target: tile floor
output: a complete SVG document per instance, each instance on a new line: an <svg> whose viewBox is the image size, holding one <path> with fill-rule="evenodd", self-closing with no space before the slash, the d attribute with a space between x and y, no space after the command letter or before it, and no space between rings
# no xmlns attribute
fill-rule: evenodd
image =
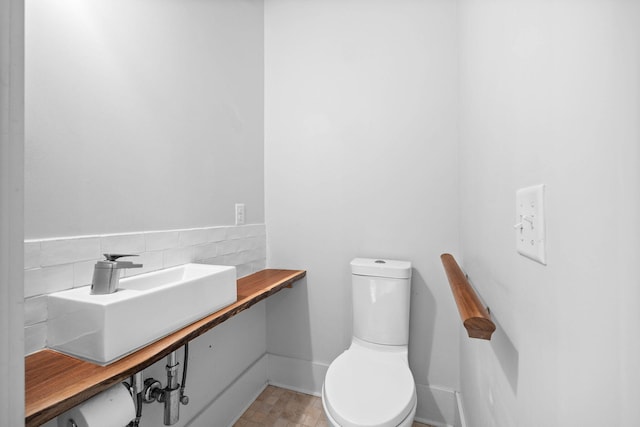
<svg viewBox="0 0 640 427"><path fill-rule="evenodd" d="M234 425L234 427L330 427L324 414L321 398L268 385L264 390ZM431 427L424 424L414 423L412 427Z"/></svg>

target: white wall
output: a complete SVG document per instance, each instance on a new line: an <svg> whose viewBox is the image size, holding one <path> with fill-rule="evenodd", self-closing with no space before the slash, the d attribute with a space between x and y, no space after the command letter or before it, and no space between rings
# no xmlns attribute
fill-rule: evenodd
<svg viewBox="0 0 640 427"><path fill-rule="evenodd" d="M16 0L0 0L0 376L3 380L0 386L0 426L17 426L22 424L24 419L24 390L23 327L22 284L23 192L24 104L24 32L24 11L23 2Z"/></svg>
<svg viewBox="0 0 640 427"><path fill-rule="evenodd" d="M26 147L25 230L27 238L39 238L185 228L234 223L234 202L245 202L247 223L260 223L264 221L263 164L263 2L256 0L186 1L114 0L49 2L41 0L26 1Z"/></svg>
<svg viewBox="0 0 640 427"><path fill-rule="evenodd" d="M307 2L281 0L265 2L265 169L268 266L308 269L307 282L268 301L267 345L269 353L292 358L293 369L299 369L298 361L309 361L309 373L321 365L325 367L349 345L351 334L350 260L355 257L383 257L412 260L414 267L410 346L410 363L417 383L450 389L458 388L458 337L456 332L460 325L438 257L444 251L457 251L458 231L456 103L457 98L456 3L449 1L319 1ZM429 394L435 390L423 387L425 399L439 399ZM431 408L431 417L444 419L438 408ZM317 381L306 386L319 392Z"/></svg>
<svg viewBox="0 0 640 427"><path fill-rule="evenodd" d="M502 0L496 1L464 0L460 2L460 83L461 257L464 268L490 307L499 327L491 343L462 338L461 363L462 393L467 419L475 427L640 425L637 361L640 356L637 332L640 315L635 307L640 297L636 268L640 257L640 127L640 3L633 1L603 0L546 2ZM518 188L541 183L546 184L548 266L543 266L518 255L515 250L515 192Z"/></svg>

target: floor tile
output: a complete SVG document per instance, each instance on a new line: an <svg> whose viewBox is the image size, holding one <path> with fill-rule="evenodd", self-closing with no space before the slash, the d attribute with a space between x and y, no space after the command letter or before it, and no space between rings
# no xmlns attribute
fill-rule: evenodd
<svg viewBox="0 0 640 427"><path fill-rule="evenodd" d="M234 427L330 427L323 410L321 398L269 385L257 398L234 425ZM412 427L431 427L425 424L414 422Z"/></svg>

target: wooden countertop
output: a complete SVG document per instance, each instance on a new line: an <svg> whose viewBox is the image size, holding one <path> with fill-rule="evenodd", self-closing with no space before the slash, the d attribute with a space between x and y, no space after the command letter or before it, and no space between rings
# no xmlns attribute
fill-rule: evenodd
<svg viewBox="0 0 640 427"><path fill-rule="evenodd" d="M126 379L135 373L151 365L212 328L262 300L301 279L307 274L305 270L292 270L266 269L237 280L238 301L107 366L101 366L46 349L25 357L25 389L26 393L25 408L25 427L38 426L59 415L87 399Z"/></svg>

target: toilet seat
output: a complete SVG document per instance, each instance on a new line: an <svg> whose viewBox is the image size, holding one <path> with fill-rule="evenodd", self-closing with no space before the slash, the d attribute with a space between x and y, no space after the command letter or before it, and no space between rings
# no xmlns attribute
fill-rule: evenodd
<svg viewBox="0 0 640 427"><path fill-rule="evenodd" d="M323 401L328 412L342 427L398 427L415 408L417 399L414 380L408 365L406 347L382 346L373 347L365 343L354 341L349 349L336 358L327 371L323 388Z"/></svg>

